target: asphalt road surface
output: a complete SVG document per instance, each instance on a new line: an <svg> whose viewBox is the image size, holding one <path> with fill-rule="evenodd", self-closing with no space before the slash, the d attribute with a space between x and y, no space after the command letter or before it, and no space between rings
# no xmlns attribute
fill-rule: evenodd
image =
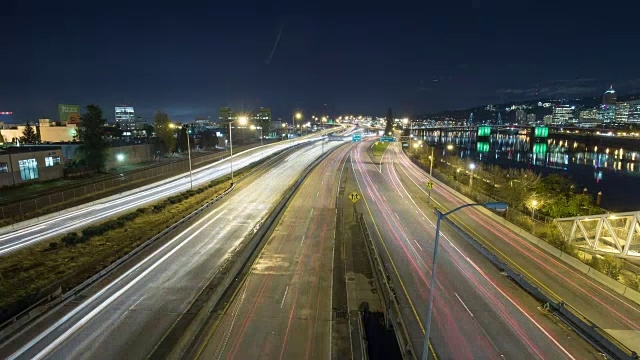
<svg viewBox="0 0 640 360"><path fill-rule="evenodd" d="M160 247L109 284L93 287L84 292L79 299L47 315L42 321L33 324L18 336L0 346L0 358L36 359L44 358L61 359L85 358L98 359L145 359L161 341L228 257L251 235L261 219L267 216L278 199L312 161L321 155L322 148L320 142L296 149L281 161L239 185L233 192L200 216L196 221L168 240ZM325 142L325 149L336 146L340 142ZM247 163L252 160L243 158Z"/></svg>
<svg viewBox="0 0 640 360"><path fill-rule="evenodd" d="M579 311L594 323L633 350L640 354L640 305L624 297L527 241L506 227L487 216L476 208L468 208L455 213L450 218L511 266L515 270L534 280L537 286L563 300ZM402 152L399 145L394 145L389 152L390 158L387 160L393 162L401 179L418 204L424 204L426 199L425 185L429 176L409 160ZM434 203L442 209L452 209L464 203L449 188L438 183L432 192Z"/></svg>
<svg viewBox="0 0 640 360"><path fill-rule="evenodd" d="M190 188L189 173L175 177L129 191L100 200L99 203L92 203L79 206L37 219L27 221L0 229L0 257L34 243L87 226L120 214L185 191ZM236 171L250 164L296 144L317 140L317 135L311 137L296 139L267 145L242 152L233 155L233 167ZM193 185L195 186L212 181L230 173L230 163L228 158L193 171Z"/></svg>
<svg viewBox="0 0 640 360"><path fill-rule="evenodd" d="M350 146L339 148L312 171L295 196L244 281L238 289L223 315L204 328L200 342L193 354L194 358L207 359L329 359L332 351L331 339L333 258L336 224L336 199L339 182L338 174ZM337 358L349 358L349 354L340 354Z"/></svg>
<svg viewBox="0 0 640 360"><path fill-rule="evenodd" d="M534 299L497 271L495 267L455 232L443 226L438 259L438 271L431 329L431 342L438 356L446 359L491 358L495 359L564 358L583 359L600 357L595 350L555 318L543 311ZM402 161L397 145L391 146L382 157L373 157L370 150L372 142L365 142L353 151L351 156L357 180L364 196L359 205L395 285L396 291L415 351L420 357L423 348L426 310L431 275L436 217L417 184L424 186L425 180L421 179L414 184L403 171L410 165Z"/></svg>

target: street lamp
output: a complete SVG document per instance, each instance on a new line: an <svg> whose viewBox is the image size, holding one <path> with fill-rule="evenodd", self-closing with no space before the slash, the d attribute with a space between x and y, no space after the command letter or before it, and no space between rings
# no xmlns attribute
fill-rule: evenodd
<svg viewBox="0 0 640 360"><path fill-rule="evenodd" d="M298 112L294 114L293 119L294 128L295 128L296 120L300 121L302 118L302 114L299 112Z"/></svg>
<svg viewBox="0 0 640 360"><path fill-rule="evenodd" d="M473 163L472 162L469 166L470 171L471 169L471 174L470 178L469 183L470 190L472 190L473 180L474 174L474 170L476 167L477 166Z"/></svg>
<svg viewBox="0 0 640 360"><path fill-rule="evenodd" d="M229 123L229 131L230 153L230 161L231 175L231 179L232 185L234 182L233 161L232 137L232 124L237 121L240 125L246 125L247 121L248 121L247 117L243 116L241 118L240 116L237 120L231 121Z"/></svg>
<svg viewBox="0 0 640 360"><path fill-rule="evenodd" d="M453 146L454 145L451 144L447 145L447 150L453 150Z"/></svg>
<svg viewBox="0 0 640 360"><path fill-rule="evenodd" d="M537 208L539 203L538 202L536 199L532 199L534 200L531 200L530 206L532 210L532 214L531 219L534 220L535 211Z"/></svg>
<svg viewBox="0 0 640 360"><path fill-rule="evenodd" d="M463 208L474 206L482 206L488 209L499 210L506 210L509 206L503 202L490 202L488 203L480 204L476 203L470 204L465 204L458 207L443 214L439 209L435 210L437 217L433 260L432 267L432 273L430 282L426 324L425 333L425 339L423 348L422 359L427 360L428 354L428 349L432 311L432 307L435 290L436 268L437 263L436 262L438 251L440 228L441 220L445 219L446 216Z"/></svg>
<svg viewBox="0 0 640 360"><path fill-rule="evenodd" d="M288 141L289 136L288 127L286 123L283 123L282 126L282 128L286 129L286 137Z"/></svg>
<svg viewBox="0 0 640 360"><path fill-rule="evenodd" d="M187 139L188 156L189 166L190 188L192 190L193 190L192 171L192 166L190 148L190 141L189 130L189 126L188 124L186 125Z"/></svg>

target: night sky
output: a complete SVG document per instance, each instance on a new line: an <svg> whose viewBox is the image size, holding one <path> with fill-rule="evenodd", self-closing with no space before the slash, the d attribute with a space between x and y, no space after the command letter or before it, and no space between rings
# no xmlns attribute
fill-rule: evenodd
<svg viewBox="0 0 640 360"><path fill-rule="evenodd" d="M226 105L238 110L250 110L262 106L271 107L274 117L290 118L293 108L320 115L326 109L330 115L352 113L383 115L390 106L398 117L507 101L536 98L535 89L539 85L541 97L566 97L601 94L612 82L619 94L640 91L640 41L637 28L640 8L635 2L575 1L425 1L402 5L400 1L350 3L321 1L275 2L220 1L120 2L11 1L0 5L0 39L3 51L0 63L0 111L14 111L13 121L36 120L41 117L57 118L57 103L100 104L111 121L115 104L133 104L138 114L151 121L155 110L166 110L173 120L188 121L197 116L216 116L219 108ZM280 30L280 38L271 57Z"/></svg>

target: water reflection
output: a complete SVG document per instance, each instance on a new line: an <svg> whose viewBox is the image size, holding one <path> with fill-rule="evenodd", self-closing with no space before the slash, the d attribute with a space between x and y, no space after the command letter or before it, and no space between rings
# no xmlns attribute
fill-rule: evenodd
<svg viewBox="0 0 640 360"><path fill-rule="evenodd" d="M598 138L583 138L575 136L569 138L565 135L550 134L548 138L531 138L528 134L515 132L495 133L488 137L478 138L475 133L461 132L422 131L417 133L415 139L421 140L430 145L437 145L443 155L449 154L507 167L522 167L545 173L558 172L567 173L576 181L588 187L590 191L603 191L612 195L623 192L629 187L633 187L630 191L640 192L640 141L631 141L607 140L606 144ZM613 208L640 209L640 196L635 196L635 200L630 200L621 193L620 200L610 197L607 202L612 206L615 201L619 202ZM629 178L623 182L616 179L622 176ZM607 178L607 184L600 183Z"/></svg>

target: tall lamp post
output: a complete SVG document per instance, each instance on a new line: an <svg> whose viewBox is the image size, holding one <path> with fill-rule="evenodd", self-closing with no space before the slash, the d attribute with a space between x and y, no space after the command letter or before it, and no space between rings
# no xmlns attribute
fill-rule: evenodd
<svg viewBox="0 0 640 360"><path fill-rule="evenodd" d="M232 185L234 182L233 161L233 155L232 134L232 124L237 121L240 125L245 125L247 122L247 117L239 117L238 120L230 121L229 124L229 131L230 153L230 161L231 175L231 179Z"/></svg>
<svg viewBox="0 0 640 360"><path fill-rule="evenodd" d="M302 118L302 114L299 112L298 112L294 114L293 117L292 116L294 131L296 127L296 119L299 122Z"/></svg>
<svg viewBox="0 0 640 360"><path fill-rule="evenodd" d="M436 270L438 249L440 229L441 220L445 219L446 216L463 208L474 206L482 206L488 209L499 210L506 210L509 206L503 202L490 202L488 203L480 204L476 203L470 204L465 204L447 212L443 213L437 209L435 210L437 217L433 260L432 267L432 273L430 281L429 296L427 308L427 315L425 333L425 339L423 348L422 359L427 360L432 312L432 307L435 290Z"/></svg>
<svg viewBox="0 0 640 360"><path fill-rule="evenodd" d="M261 148L261 153L264 158L263 140L263 136L262 127L260 126L251 125L250 129L251 128L253 130L258 130L259 128L260 132Z"/></svg>
<svg viewBox="0 0 640 360"><path fill-rule="evenodd" d="M187 124L186 126L188 155L189 169L190 185L190 189L193 190L192 171L192 165L190 147L190 138L189 133L190 133L189 129L189 125Z"/></svg>
<svg viewBox="0 0 640 360"><path fill-rule="evenodd" d="M537 208L539 203L538 202L536 199L533 199L531 202L531 206L532 212L531 219L534 220L535 212Z"/></svg>
<svg viewBox="0 0 640 360"><path fill-rule="evenodd" d="M477 166L473 163L472 162L469 166L469 168L471 171L469 183L470 190L472 190L473 183L474 171L476 167Z"/></svg>
<svg viewBox="0 0 640 360"><path fill-rule="evenodd" d="M434 147L430 147L432 148L431 156L429 157L430 161L429 184L433 182L432 172L433 168L433 163L435 159L434 156ZM431 199L431 185L428 189L428 203L430 203Z"/></svg>

